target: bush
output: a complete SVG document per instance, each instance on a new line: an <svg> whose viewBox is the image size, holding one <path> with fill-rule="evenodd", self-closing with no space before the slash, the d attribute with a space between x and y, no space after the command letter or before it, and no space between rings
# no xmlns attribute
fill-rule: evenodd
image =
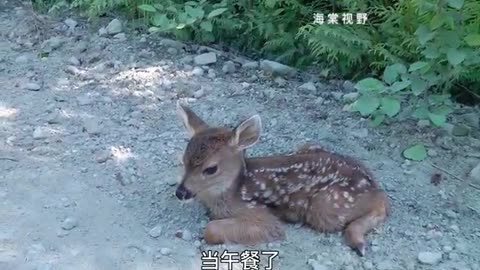
<svg viewBox="0 0 480 270"><path fill-rule="evenodd" d="M112 10L123 9L138 17L146 19L151 31L171 34L180 39L206 43L223 43L247 53L254 54L299 67L304 67L312 64L322 68L324 76L331 74L349 79L363 79L356 85L361 94L359 100L351 107L365 116L370 116L375 126L389 119L403 119L410 116L421 119L429 119L436 125L443 125L451 109L450 98L456 92L479 95L480 89L480 0L405 0L401 1L379 0L342 0L333 2L329 0L308 1L292 0L236 0L199 0L193 1L163 0L74 0L67 5L86 11L89 16L97 16ZM317 12L325 14L335 12L339 14L365 12L369 18L365 25L349 25L313 24L313 14ZM66 0L57 2L66 4Z"/></svg>

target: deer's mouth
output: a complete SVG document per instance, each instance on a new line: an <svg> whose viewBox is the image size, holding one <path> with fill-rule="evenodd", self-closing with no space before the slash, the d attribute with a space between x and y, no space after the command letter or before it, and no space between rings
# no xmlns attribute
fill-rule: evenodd
<svg viewBox="0 0 480 270"><path fill-rule="evenodd" d="M193 193L189 191L189 190L185 188L183 184L180 184L177 189L175 193L176 197L180 200L186 200L190 199L194 197Z"/></svg>

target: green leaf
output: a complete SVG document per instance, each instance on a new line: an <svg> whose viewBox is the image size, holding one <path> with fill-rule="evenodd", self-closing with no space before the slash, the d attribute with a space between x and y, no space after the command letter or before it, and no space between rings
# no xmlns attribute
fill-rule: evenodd
<svg viewBox="0 0 480 270"><path fill-rule="evenodd" d="M143 5L140 5L137 7L141 10L148 12L155 12L157 11L155 7L151 5L145 4L141 4Z"/></svg>
<svg viewBox="0 0 480 270"><path fill-rule="evenodd" d="M200 27L204 30L208 32L212 32L213 28L213 26L211 22L209 21L204 21L200 23Z"/></svg>
<svg viewBox="0 0 480 270"><path fill-rule="evenodd" d="M468 45L472 47L479 46L480 46L480 34L468 34L464 39L467 44Z"/></svg>
<svg viewBox="0 0 480 270"><path fill-rule="evenodd" d="M380 105L380 100L376 97L363 95L354 103L355 108L359 111L362 116L366 116L372 114Z"/></svg>
<svg viewBox="0 0 480 270"><path fill-rule="evenodd" d="M431 59L435 59L439 57L440 55L440 54L437 48L430 46L429 46L422 51L422 53L426 58Z"/></svg>
<svg viewBox="0 0 480 270"><path fill-rule="evenodd" d="M437 13L432 19L430 22L430 27L433 31L434 30L440 27L444 24L445 20L445 15L441 13Z"/></svg>
<svg viewBox="0 0 480 270"><path fill-rule="evenodd" d="M212 11L208 14L207 19L210 19L217 16L221 15L223 13L229 9L225 8L218 8L220 9L216 9Z"/></svg>
<svg viewBox="0 0 480 270"><path fill-rule="evenodd" d="M414 78L412 81L411 88L413 93L417 96L421 94L426 90L428 86L427 82L420 78Z"/></svg>
<svg viewBox="0 0 480 270"><path fill-rule="evenodd" d="M164 10L165 8L163 5L159 4L155 4L153 5L155 9L160 10Z"/></svg>
<svg viewBox="0 0 480 270"><path fill-rule="evenodd" d="M456 66L465 60L466 56L466 55L463 51L457 50L459 49L450 48L447 52L447 59L448 61L451 65Z"/></svg>
<svg viewBox="0 0 480 270"><path fill-rule="evenodd" d="M185 23L181 23L177 25L176 28L176 29L180 29L178 30L183 29L187 26L186 25Z"/></svg>
<svg viewBox="0 0 480 270"><path fill-rule="evenodd" d="M429 112L427 107L425 106L418 106L414 112L413 112L412 116L418 119L424 119L428 118L428 116Z"/></svg>
<svg viewBox="0 0 480 270"><path fill-rule="evenodd" d="M436 114L429 112L428 115L429 118L432 123L438 127L444 126L443 125L446 121L446 115L440 114Z"/></svg>
<svg viewBox="0 0 480 270"><path fill-rule="evenodd" d="M409 69L408 71L410 72L422 69L425 69L430 66L428 62L421 61L417 61L419 62L416 62L410 65Z"/></svg>
<svg viewBox="0 0 480 270"><path fill-rule="evenodd" d="M153 20L152 23L153 25L161 28L165 28L171 23L165 14L155 14L152 19Z"/></svg>
<svg viewBox="0 0 480 270"><path fill-rule="evenodd" d="M391 97L383 97L380 102L381 104L380 108L384 113L390 117L393 117L400 111L401 105L400 101L398 99Z"/></svg>
<svg viewBox="0 0 480 270"><path fill-rule="evenodd" d="M385 114L377 114L373 119L371 122L371 124L373 127L377 127L383 123L383 121L384 121L386 117Z"/></svg>
<svg viewBox="0 0 480 270"><path fill-rule="evenodd" d="M448 5L453 8L457 9L461 9L464 4L464 0L447 0Z"/></svg>
<svg viewBox="0 0 480 270"><path fill-rule="evenodd" d="M386 67L383 74L383 79L387 84L391 84L392 83L397 79L398 75L403 74L406 72L406 67L402 64L397 63Z"/></svg>
<svg viewBox="0 0 480 270"><path fill-rule="evenodd" d="M185 5L185 12L191 17L196 19L200 19L203 18L204 14L202 7L194 7L196 8L187 5L186 7Z"/></svg>
<svg viewBox="0 0 480 270"><path fill-rule="evenodd" d="M424 160L427 156L427 152L425 146L422 144L417 144L408 148L403 151L403 156L408 159L416 161L420 161Z"/></svg>
<svg viewBox="0 0 480 270"><path fill-rule="evenodd" d="M432 32L430 30L427 26L423 25L420 25L415 32L415 33L420 44L421 45L423 46L434 37L435 34Z"/></svg>
<svg viewBox="0 0 480 270"><path fill-rule="evenodd" d="M382 82L376 79L372 78L367 78L358 82L355 86L355 88L361 92L365 93L368 92L380 92L380 91L385 89L386 87Z"/></svg>
<svg viewBox="0 0 480 270"><path fill-rule="evenodd" d="M411 82L409 81L397 81L392 85L390 86L390 90L395 93L396 92L400 91L410 86L411 84Z"/></svg>

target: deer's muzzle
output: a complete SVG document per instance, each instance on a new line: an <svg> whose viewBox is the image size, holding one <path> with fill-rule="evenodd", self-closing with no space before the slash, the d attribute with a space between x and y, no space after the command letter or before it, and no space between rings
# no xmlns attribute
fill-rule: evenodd
<svg viewBox="0 0 480 270"><path fill-rule="evenodd" d="M183 184L180 184L177 189L175 193L176 197L180 200L187 200L193 197L192 193L188 190L185 188Z"/></svg>

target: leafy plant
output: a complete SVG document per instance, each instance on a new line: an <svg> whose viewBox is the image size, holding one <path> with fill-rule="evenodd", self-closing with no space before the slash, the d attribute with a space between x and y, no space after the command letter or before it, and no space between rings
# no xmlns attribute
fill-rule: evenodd
<svg viewBox="0 0 480 270"><path fill-rule="evenodd" d="M412 146L411 146L403 151L403 156L408 159L416 161L421 161L427 158L427 151L424 145L422 144L416 144Z"/></svg>

